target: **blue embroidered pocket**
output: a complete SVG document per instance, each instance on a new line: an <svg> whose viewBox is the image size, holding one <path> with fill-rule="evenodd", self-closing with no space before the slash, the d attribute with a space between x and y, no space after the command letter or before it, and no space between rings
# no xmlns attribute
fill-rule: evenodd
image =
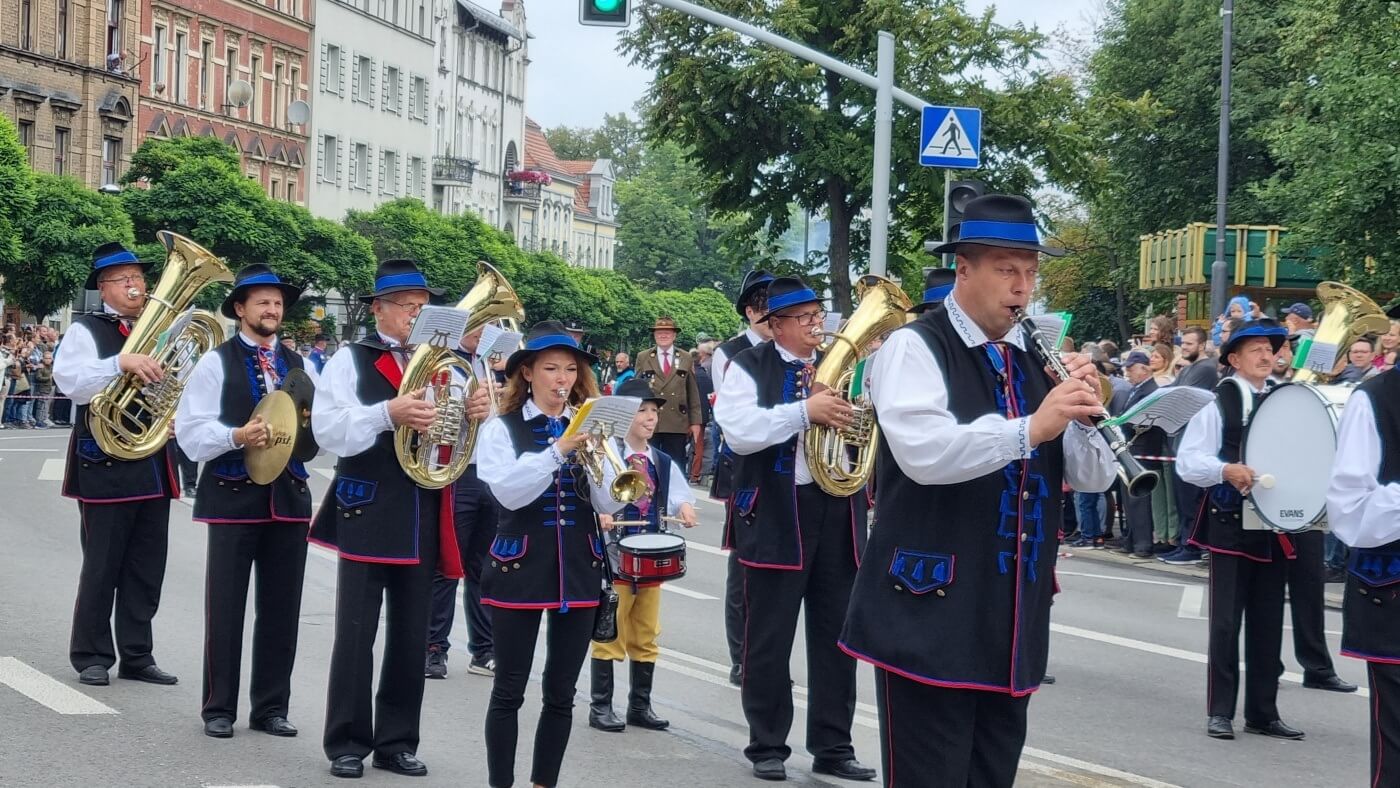
<svg viewBox="0 0 1400 788"><path fill-rule="evenodd" d="M590 547L595 558L601 560L603 556L603 553L600 542L594 534L589 536Z"/></svg>
<svg viewBox="0 0 1400 788"><path fill-rule="evenodd" d="M494 539L488 554L501 561L513 561L522 557L527 553L528 535L518 535L498 534Z"/></svg>
<svg viewBox="0 0 1400 788"><path fill-rule="evenodd" d="M337 481L335 491L338 503L343 507L354 507L372 503L375 498L377 490L377 482L361 480L346 477L342 477Z"/></svg>
<svg viewBox="0 0 1400 788"><path fill-rule="evenodd" d="M295 460L291 460L288 465L288 470L293 477L298 480L303 481L307 479L309 474L302 462Z"/></svg>
<svg viewBox="0 0 1400 788"><path fill-rule="evenodd" d="M1381 552L1362 549L1353 551L1348 564L1348 571L1364 584L1374 587L1390 586L1400 581L1400 552Z"/></svg>
<svg viewBox="0 0 1400 788"><path fill-rule="evenodd" d="M743 517L747 517L752 515L756 506L759 491L756 489L736 490L733 496L733 505L736 512Z"/></svg>
<svg viewBox="0 0 1400 788"><path fill-rule="evenodd" d="M245 461L241 457L217 461L211 466L211 472L216 477L221 479L239 481L248 479Z"/></svg>
<svg viewBox="0 0 1400 788"><path fill-rule="evenodd" d="M908 590L915 594L924 594L951 584L954 577L954 556L949 554L927 553L897 548L889 570L890 575L901 581Z"/></svg>
<svg viewBox="0 0 1400 788"><path fill-rule="evenodd" d="M1212 486L1208 492L1210 500L1219 510L1229 512L1239 511L1242 506L1242 495L1233 487L1226 484Z"/></svg>
<svg viewBox="0 0 1400 788"><path fill-rule="evenodd" d="M90 462L101 462L109 457L103 452L95 439L90 438L79 438L76 451L79 457Z"/></svg>

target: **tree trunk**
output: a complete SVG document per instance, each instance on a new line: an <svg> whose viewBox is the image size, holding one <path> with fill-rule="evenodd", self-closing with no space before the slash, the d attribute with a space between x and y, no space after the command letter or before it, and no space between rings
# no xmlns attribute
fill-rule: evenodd
<svg viewBox="0 0 1400 788"><path fill-rule="evenodd" d="M358 328L362 324L367 306L360 303L357 296L347 296L345 301L346 309L346 323L341 332L343 341L352 341Z"/></svg>
<svg viewBox="0 0 1400 788"><path fill-rule="evenodd" d="M828 211L830 234L828 256L830 289L832 293L832 309L847 316L851 314L850 245L850 229L853 213L847 206L847 187L839 177L833 176L827 180Z"/></svg>

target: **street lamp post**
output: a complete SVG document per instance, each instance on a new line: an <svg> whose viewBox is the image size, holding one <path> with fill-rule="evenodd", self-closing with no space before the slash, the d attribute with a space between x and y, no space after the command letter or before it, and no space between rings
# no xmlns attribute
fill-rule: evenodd
<svg viewBox="0 0 1400 788"><path fill-rule="evenodd" d="M1229 179L1228 175L1230 126L1233 0L1224 0L1221 12L1223 33L1220 114L1218 143L1215 256L1211 267L1210 286L1211 320L1224 312L1228 288L1229 268L1226 259L1226 226Z"/></svg>

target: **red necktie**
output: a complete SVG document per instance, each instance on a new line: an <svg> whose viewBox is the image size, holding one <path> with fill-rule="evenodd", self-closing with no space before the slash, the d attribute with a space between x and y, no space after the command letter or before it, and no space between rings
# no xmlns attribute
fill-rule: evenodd
<svg viewBox="0 0 1400 788"><path fill-rule="evenodd" d="M663 371L665 375L670 376L672 368L669 351L663 351L662 357L663 363Z"/></svg>
<svg viewBox="0 0 1400 788"><path fill-rule="evenodd" d="M126 319L119 319L119 331L123 337L130 336L131 330L131 322Z"/></svg>

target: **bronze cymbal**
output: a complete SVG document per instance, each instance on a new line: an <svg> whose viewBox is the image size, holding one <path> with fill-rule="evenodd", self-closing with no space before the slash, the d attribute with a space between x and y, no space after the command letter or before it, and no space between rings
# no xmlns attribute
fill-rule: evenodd
<svg viewBox="0 0 1400 788"><path fill-rule="evenodd" d="M270 432L270 440L266 446L259 448L248 447L244 449L246 467L250 478L254 483L265 485L275 480L285 469L291 457L298 428L296 405L291 397L283 391L275 391L262 398L253 413L253 417L261 416L266 423Z"/></svg>
<svg viewBox="0 0 1400 788"><path fill-rule="evenodd" d="M309 462L319 453L319 447L314 438L311 427L311 409L315 391L315 384L307 373L299 369L290 371L279 389L288 394L295 404L298 417L298 427L291 457L300 462Z"/></svg>

